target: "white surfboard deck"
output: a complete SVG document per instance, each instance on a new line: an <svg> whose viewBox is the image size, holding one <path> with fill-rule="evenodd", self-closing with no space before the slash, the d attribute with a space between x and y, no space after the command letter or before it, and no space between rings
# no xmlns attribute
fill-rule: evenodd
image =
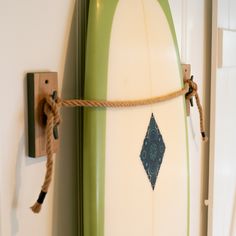
<svg viewBox="0 0 236 236"><path fill-rule="evenodd" d="M98 120L103 110L89 110L85 114L85 153L85 191L84 195L85 235L90 236L136 236L184 236L189 235L189 199L188 150L186 124L186 115L184 97L182 96L172 100L152 105L129 108L108 108L105 112L105 142L100 142L102 131ZM161 5L158 0L118 0L115 8L109 41L107 69L106 100L132 100L149 98L166 94L181 89L182 85L179 57L169 23ZM99 74L103 65L102 58L100 64L100 56L103 52L102 43L98 44L98 40L102 39L103 28L97 27L105 22L100 15L108 1L92 1L90 33L88 40L88 55L87 77L91 84L87 88L88 94L87 99L102 99L101 95L92 95L96 93L99 94ZM165 144L165 152L154 189L153 189L140 157L144 141L152 114L153 114ZM100 161L103 154L99 145L105 143L105 182L103 187ZM92 148L96 149L95 156L90 158ZM102 199L104 190L104 202ZM112 4L116 4L116 0Z"/></svg>
<svg viewBox="0 0 236 236"><path fill-rule="evenodd" d="M184 113L183 96L174 100L144 107L117 109L108 109L106 117L106 149L105 182L105 236L138 235L182 236L187 235L187 164L186 138ZM147 98L171 92L181 88L180 78L174 42L164 13L157 1L153 0L119 0L113 21L111 36L108 70L107 100L114 100L137 99ZM153 113L162 135L166 148L163 160L154 191L151 186L140 158L141 150L152 112Z"/></svg>

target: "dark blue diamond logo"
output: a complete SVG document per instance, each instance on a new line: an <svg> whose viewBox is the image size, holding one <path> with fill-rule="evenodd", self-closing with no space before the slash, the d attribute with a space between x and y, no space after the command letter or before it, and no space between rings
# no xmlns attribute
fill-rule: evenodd
<svg viewBox="0 0 236 236"><path fill-rule="evenodd" d="M140 157L149 180L154 191L157 177L161 166L165 150L165 145L161 134L155 119L153 113L152 113L148 128L143 144L141 152Z"/></svg>

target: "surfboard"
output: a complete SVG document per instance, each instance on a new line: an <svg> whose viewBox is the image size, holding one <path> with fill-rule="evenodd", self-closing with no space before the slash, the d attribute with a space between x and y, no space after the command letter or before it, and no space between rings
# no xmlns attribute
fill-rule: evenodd
<svg viewBox="0 0 236 236"><path fill-rule="evenodd" d="M175 99L158 104L129 108L86 108L84 112L83 175L83 206L84 236L90 236L180 236L189 235L189 170L186 116L184 95ZM183 87L181 67L174 27L169 5L167 0L91 0L89 6L86 53L85 88L85 99L110 100L130 100L143 99L161 95L178 90Z"/></svg>

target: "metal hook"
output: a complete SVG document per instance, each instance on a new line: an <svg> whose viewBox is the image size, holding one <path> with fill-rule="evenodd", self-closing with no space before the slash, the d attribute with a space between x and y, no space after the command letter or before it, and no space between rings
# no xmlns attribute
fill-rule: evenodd
<svg viewBox="0 0 236 236"><path fill-rule="evenodd" d="M193 92L193 88L191 87L190 86L188 93L186 93L186 97ZM191 97L189 101L190 101L190 104L192 108L193 106L193 98ZM194 76L192 75L190 79L192 82L194 77Z"/></svg>
<svg viewBox="0 0 236 236"><path fill-rule="evenodd" d="M57 123L53 128L53 133L54 139L59 139L58 127ZM53 94L51 95L53 100L56 101L56 100L58 96L57 95L57 91L53 91Z"/></svg>

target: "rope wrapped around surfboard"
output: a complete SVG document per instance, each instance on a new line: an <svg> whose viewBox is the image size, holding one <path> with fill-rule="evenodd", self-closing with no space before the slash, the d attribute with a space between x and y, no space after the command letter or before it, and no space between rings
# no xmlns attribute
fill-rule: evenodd
<svg viewBox="0 0 236 236"><path fill-rule="evenodd" d="M194 96L198 108L200 120L200 129L203 142L208 140L206 135L203 111L200 100L197 90L198 88L196 83L191 79L184 79L184 86L182 89L163 95L155 97L144 99L137 100L115 101L109 101L87 100L74 99L70 100L63 100L58 97L52 96L47 96L45 100L44 112L47 117L46 132L46 149L47 157L46 168L46 172L43 184L38 198L35 204L31 208L34 213L39 213L49 188L52 179L53 167L53 140L55 136L54 132L56 127L60 124L61 120L60 115L60 111L61 107L91 107L98 108L96 107L108 108L131 107L149 105L171 100L180 96L186 95L184 96L189 103Z"/></svg>

